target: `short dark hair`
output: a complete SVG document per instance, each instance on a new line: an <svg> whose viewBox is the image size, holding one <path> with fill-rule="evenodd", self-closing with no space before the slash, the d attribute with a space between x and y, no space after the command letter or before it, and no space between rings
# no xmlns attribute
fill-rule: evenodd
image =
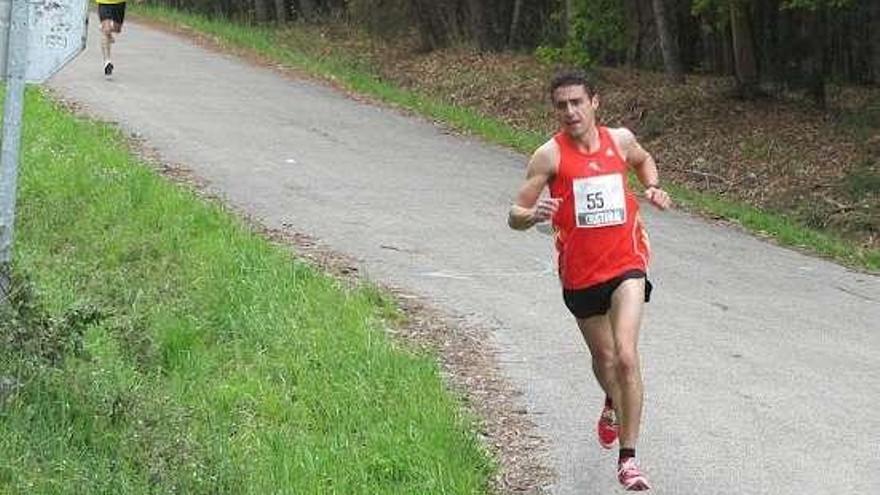
<svg viewBox="0 0 880 495"><path fill-rule="evenodd" d="M552 101L554 91L561 87L582 85L591 99L595 94L595 86L586 74L580 71L564 71L556 74L551 81L550 86L550 96Z"/></svg>

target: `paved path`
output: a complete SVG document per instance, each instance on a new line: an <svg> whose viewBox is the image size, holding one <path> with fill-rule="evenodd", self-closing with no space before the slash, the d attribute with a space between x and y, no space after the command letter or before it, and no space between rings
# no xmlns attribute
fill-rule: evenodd
<svg viewBox="0 0 880 495"><path fill-rule="evenodd" d="M293 81L235 59L197 48L185 40L131 23L115 48L116 74L112 81L103 80L94 19L87 52L50 82L51 86L96 114L142 136L168 161L186 164L231 203L275 228L287 224L318 237L333 249L356 256L371 277L426 296L440 307L492 329L504 372L523 392L528 409L550 443L558 481L552 490L558 494L606 494L616 489L613 473L616 453L599 450L592 434L602 397L591 375L586 350L560 299L549 238L537 232L519 233L506 229L508 203L523 173L526 157L472 139L448 135L423 121L357 102L313 83ZM639 454L660 494L868 494L880 479L880 279L770 245L732 229L713 225L681 213L658 214L645 207L655 253L655 298L649 306L642 340L647 402Z"/></svg>

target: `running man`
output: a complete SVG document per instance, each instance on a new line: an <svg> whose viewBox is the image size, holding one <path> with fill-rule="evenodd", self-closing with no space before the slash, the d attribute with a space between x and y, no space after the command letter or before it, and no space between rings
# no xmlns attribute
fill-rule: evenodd
<svg viewBox="0 0 880 495"><path fill-rule="evenodd" d="M98 5L98 14L100 22L100 27L102 34L101 45L104 62L104 74L108 77L112 75L114 68L111 58L111 45L115 42L114 33L118 35L121 31L125 16L126 4L126 0L96 0Z"/></svg>
<svg viewBox="0 0 880 495"><path fill-rule="evenodd" d="M560 130L534 153L527 167L526 175L509 213L509 227L523 231L541 222L552 221L558 255L558 270L566 306L573 315L591 353L593 371L607 398L597 425L600 446L611 449L619 439L618 480L626 490L638 491L650 489L649 482L636 463L635 450L640 427L643 397L638 341L644 303L649 300L652 287L648 281L649 245L639 212L639 205L628 184L627 172L633 169L644 188L645 198L657 208L666 209L671 205L670 196L659 186L657 166L653 159L639 144L631 131L625 128L608 128L597 125L596 113L600 100L584 74L572 72L558 75L551 83L550 95ZM540 196L546 187L550 196Z"/></svg>

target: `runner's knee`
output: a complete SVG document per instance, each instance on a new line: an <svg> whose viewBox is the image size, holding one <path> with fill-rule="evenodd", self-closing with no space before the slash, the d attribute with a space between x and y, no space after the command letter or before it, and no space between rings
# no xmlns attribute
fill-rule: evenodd
<svg viewBox="0 0 880 495"><path fill-rule="evenodd" d="M616 357L615 366L617 370L619 379L627 381L635 380L637 376L639 368L639 360L637 352L628 351L618 352Z"/></svg>
<svg viewBox="0 0 880 495"><path fill-rule="evenodd" d="M614 368L616 362L614 348L610 348L608 349L594 349L592 352L592 359L595 366L605 369Z"/></svg>

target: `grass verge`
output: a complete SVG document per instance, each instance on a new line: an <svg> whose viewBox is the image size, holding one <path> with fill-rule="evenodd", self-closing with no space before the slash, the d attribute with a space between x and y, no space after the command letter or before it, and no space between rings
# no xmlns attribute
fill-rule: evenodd
<svg viewBox="0 0 880 495"><path fill-rule="evenodd" d="M435 358L396 345L386 337L387 319L397 310L372 287L347 288L266 241L219 206L199 201L192 192L169 184L130 155L123 138L113 127L73 117L36 90L27 95L15 249L15 291L10 305L0 309L0 493L80 494L201 493L348 493L377 494L423 493L484 494L494 467L473 433L473 423L442 384Z"/></svg>
<svg viewBox="0 0 880 495"><path fill-rule="evenodd" d="M427 95L399 88L379 77L364 64L353 58L325 53L315 47L321 43L313 37L299 45L303 38L290 33L296 26L278 30L270 27L248 26L156 6L141 5L134 10L137 14L178 27L185 27L209 36L223 46L250 51L275 62L288 65L341 85L347 90L369 96L423 115L462 132L474 134L524 153L530 153L547 138L546 134L538 129L523 130L514 128L493 117L482 114L472 109L449 104ZM863 247L854 242L824 231L811 228L789 217L705 193L669 186L677 201L692 209L731 220L760 235L771 238L781 244L813 252L850 266L873 271L880 270L880 250Z"/></svg>

